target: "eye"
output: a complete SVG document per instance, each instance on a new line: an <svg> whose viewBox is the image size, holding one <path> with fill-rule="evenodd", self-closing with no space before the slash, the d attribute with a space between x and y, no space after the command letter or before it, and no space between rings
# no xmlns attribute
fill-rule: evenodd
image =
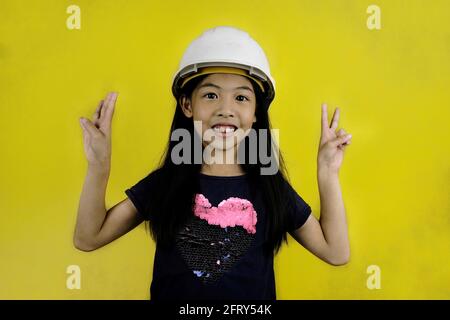
<svg viewBox="0 0 450 320"><path fill-rule="evenodd" d="M246 100L237 99L240 101L245 101L245 100L249 101L249 100L246 96L240 95L236 97L239 98L243 98Z"/></svg>
<svg viewBox="0 0 450 320"><path fill-rule="evenodd" d="M216 97L218 96L214 93L210 92L206 94L202 97L206 97L211 98L212 96L216 96Z"/></svg>

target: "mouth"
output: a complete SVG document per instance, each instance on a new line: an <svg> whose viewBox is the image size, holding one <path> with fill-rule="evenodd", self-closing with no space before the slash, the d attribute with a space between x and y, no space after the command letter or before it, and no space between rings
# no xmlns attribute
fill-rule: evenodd
<svg viewBox="0 0 450 320"><path fill-rule="evenodd" d="M227 137L232 136L237 129L237 126L236 126L229 124L217 124L212 127L212 128L217 135L221 137Z"/></svg>

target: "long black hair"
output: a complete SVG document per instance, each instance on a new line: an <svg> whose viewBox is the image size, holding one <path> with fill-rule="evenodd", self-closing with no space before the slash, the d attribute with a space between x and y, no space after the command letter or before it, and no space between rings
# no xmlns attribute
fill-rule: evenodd
<svg viewBox="0 0 450 320"><path fill-rule="evenodd" d="M147 227L150 231L153 238L159 245L167 247L173 244L177 233L193 214L193 209L195 198L195 194L199 192L199 176L201 165L194 162L194 143L191 143L191 164L174 164L171 156L173 148L178 142L171 139L173 130L182 129L189 131L191 137L195 136L193 118L186 117L181 109L180 99L177 99L176 107L170 130L169 141L156 169L153 173L159 190L151 195L146 210L152 218L148 222ZM253 125L253 129L267 129L267 143L266 150L270 151L271 162L278 161L278 171L272 175L261 175L261 168L267 167L267 164L262 164L258 156L255 164L250 163L249 158L250 154L249 149L251 141L248 135L241 141L240 147L246 148L245 161L241 166L249 179L252 196L256 196L257 189L260 189L266 210L267 222L265 238L267 250L271 250L276 254L279 250L284 240L287 244L286 228L289 217L287 211L286 184L288 177L281 151L276 153L272 144L271 126L268 111L270 101L266 100L260 88L254 81L250 79L256 96L256 121ZM189 81L180 94L180 98L183 94L190 99L195 88L208 75L202 75ZM260 144L260 136L256 134L258 155Z"/></svg>

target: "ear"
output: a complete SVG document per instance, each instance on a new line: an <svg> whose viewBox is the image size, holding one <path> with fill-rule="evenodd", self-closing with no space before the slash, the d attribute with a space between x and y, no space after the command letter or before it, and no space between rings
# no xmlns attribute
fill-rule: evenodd
<svg viewBox="0 0 450 320"><path fill-rule="evenodd" d="M191 118L193 116L192 105L190 100L186 95L182 95L179 99L179 103L183 112L187 118Z"/></svg>
<svg viewBox="0 0 450 320"><path fill-rule="evenodd" d="M257 122L256 115L254 115L254 118L253 123Z"/></svg>

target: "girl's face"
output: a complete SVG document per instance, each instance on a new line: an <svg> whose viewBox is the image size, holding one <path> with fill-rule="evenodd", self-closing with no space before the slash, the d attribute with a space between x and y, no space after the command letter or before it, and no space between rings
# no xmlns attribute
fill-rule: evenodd
<svg viewBox="0 0 450 320"><path fill-rule="evenodd" d="M256 120L255 112L256 108L256 98L252 84L249 79L244 76L232 74L211 74L204 78L197 86L192 93L191 100L185 96L181 97L180 105L186 117L193 117L193 121L201 121L201 135L204 139L209 140L208 136L214 135L213 142L217 148L226 149L237 146L252 127L252 125ZM196 130L198 134L200 129L196 126Z"/></svg>

